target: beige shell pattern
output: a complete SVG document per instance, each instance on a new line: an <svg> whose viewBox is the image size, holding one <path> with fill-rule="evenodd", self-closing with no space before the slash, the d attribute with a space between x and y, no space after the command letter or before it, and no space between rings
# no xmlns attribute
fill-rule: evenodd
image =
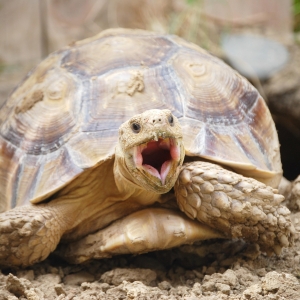
<svg viewBox="0 0 300 300"><path fill-rule="evenodd" d="M277 133L269 111L259 93L242 77L220 60L212 56L202 49L175 36L156 34L140 30L112 29L101 32L96 36L73 44L50 55L28 74L0 110L0 177L0 203L9 203L10 208L30 202L37 203L51 195L79 175L86 169L100 165L104 161L113 157L118 137L118 129L120 125L134 115L149 109L170 109L182 125L186 155L198 156L230 166L256 178L272 179L282 174Z"/></svg>

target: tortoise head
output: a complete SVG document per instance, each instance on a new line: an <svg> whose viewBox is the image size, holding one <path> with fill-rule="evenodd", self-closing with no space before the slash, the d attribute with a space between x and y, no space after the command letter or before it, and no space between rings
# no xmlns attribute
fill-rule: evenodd
<svg viewBox="0 0 300 300"><path fill-rule="evenodd" d="M142 114L136 115L120 126L119 133L119 145L115 155L117 159L121 157L126 171L131 177L130 180L141 187L148 190L159 193L164 193L169 191L174 185L184 158L184 148L182 140L182 132L179 122L176 117L172 115L171 111L154 109L146 111Z"/></svg>

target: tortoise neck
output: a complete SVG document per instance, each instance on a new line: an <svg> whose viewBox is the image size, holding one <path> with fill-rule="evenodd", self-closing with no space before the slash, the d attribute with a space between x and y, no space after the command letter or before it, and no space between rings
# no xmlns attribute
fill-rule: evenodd
<svg viewBox="0 0 300 300"><path fill-rule="evenodd" d="M149 191L135 183L132 175L126 166L125 158L120 155L118 155L118 151L116 151L114 166L114 173L115 183L120 194L123 195L123 198L131 199L135 199L139 202L143 201L143 205L148 205L152 204L160 199L161 195L155 192Z"/></svg>

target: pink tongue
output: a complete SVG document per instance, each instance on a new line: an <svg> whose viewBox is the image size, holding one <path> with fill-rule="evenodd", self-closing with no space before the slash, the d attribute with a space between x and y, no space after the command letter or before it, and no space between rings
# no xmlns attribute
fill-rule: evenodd
<svg viewBox="0 0 300 300"><path fill-rule="evenodd" d="M161 179L161 177L158 171L158 170L151 166L146 164L143 164L142 166L147 172L156 177L159 179Z"/></svg>
<svg viewBox="0 0 300 300"><path fill-rule="evenodd" d="M168 161L164 162L161 168L161 175L158 171L158 170L153 167L149 165L145 164L142 165L143 167L147 172L161 180L162 184L165 184L165 181L168 174L170 170L171 166L171 162L169 159Z"/></svg>
<svg viewBox="0 0 300 300"><path fill-rule="evenodd" d="M171 160L167 160L169 161L164 162L161 168L161 180L162 184L165 184L165 181L168 174L170 170L171 166Z"/></svg>

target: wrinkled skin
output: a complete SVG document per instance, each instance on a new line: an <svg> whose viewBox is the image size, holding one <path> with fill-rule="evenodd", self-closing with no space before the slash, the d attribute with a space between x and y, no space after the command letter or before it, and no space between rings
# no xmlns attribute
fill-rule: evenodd
<svg viewBox="0 0 300 300"><path fill-rule="evenodd" d="M116 254L139 253L168 248L209 238L241 238L259 244L262 250L268 253L280 253L282 247L288 247L293 241L293 227L291 223L289 210L280 204L284 199L276 190L254 179L245 177L215 164L198 160L184 162L184 149L180 124L169 110L150 110L133 117L121 126L119 132L119 140L114 159L108 160L93 169L89 169L61 190L47 203L17 207L0 215L0 264L8 266L26 266L45 259L57 246L60 241L64 242L57 248L57 253L72 263L80 263L93 258L109 257ZM169 191L174 187L175 194Z"/></svg>

